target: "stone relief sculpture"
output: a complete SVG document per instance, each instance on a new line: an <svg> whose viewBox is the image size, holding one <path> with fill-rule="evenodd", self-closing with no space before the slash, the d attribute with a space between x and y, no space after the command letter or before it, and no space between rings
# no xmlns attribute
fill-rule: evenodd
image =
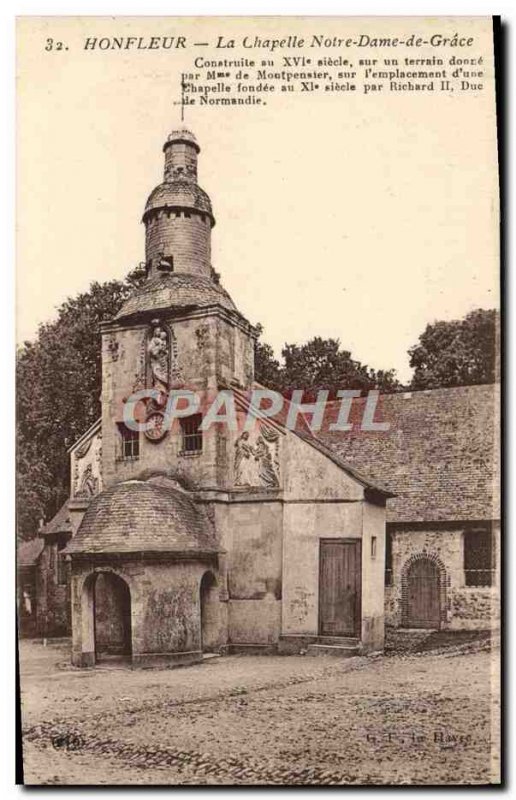
<svg viewBox="0 0 516 800"><path fill-rule="evenodd" d="M166 332L156 320L149 340L148 347L149 362L151 375L152 387L158 389L162 392L167 392L169 387L169 364L170 358L168 337Z"/></svg>
<svg viewBox="0 0 516 800"><path fill-rule="evenodd" d="M275 431L262 426L259 433L256 437L256 441L252 444L250 432L244 431L235 443L235 460L234 465L236 486L264 486L268 488L274 488L279 486L279 434Z"/></svg>
<svg viewBox="0 0 516 800"><path fill-rule="evenodd" d="M177 341L172 329L167 329L157 319L152 322L153 327L147 345L147 350L150 378L150 386L165 394L172 388L182 384L182 378L178 362L178 354Z"/></svg>
<svg viewBox="0 0 516 800"><path fill-rule="evenodd" d="M92 465L90 462L86 467L82 477L79 490L76 494L79 497L91 497L98 493L98 479L94 474Z"/></svg>
<svg viewBox="0 0 516 800"><path fill-rule="evenodd" d="M76 459L80 459L84 458L89 451L94 438L90 438L85 441L75 452Z"/></svg>
<svg viewBox="0 0 516 800"><path fill-rule="evenodd" d="M79 466L77 458L75 460L74 466L73 481L72 492L75 496L79 489L79 483L80 477L79 470Z"/></svg>
<svg viewBox="0 0 516 800"><path fill-rule="evenodd" d="M255 449L255 456L259 466L258 473L261 482L266 486L272 488L278 486L278 478L274 468L272 456L271 452L263 437L259 435Z"/></svg>
<svg viewBox="0 0 516 800"><path fill-rule="evenodd" d="M100 490L100 474L102 450L102 435L100 431L97 434L91 437L81 444L74 453L73 462L74 462L72 488L72 494L77 497L88 497L98 493ZM89 454L88 458L85 457Z"/></svg>
<svg viewBox="0 0 516 800"><path fill-rule="evenodd" d="M244 431L235 443L235 484L240 486L255 485L255 473L256 475L254 448L249 441L250 437L249 432Z"/></svg>

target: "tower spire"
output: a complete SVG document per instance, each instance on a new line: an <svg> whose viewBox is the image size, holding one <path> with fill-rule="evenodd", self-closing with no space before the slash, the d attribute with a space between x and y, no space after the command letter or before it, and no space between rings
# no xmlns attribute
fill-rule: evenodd
<svg viewBox="0 0 516 800"><path fill-rule="evenodd" d="M211 229L215 222L209 197L198 184L197 164L200 148L193 133L184 126L170 133L164 145L164 181L153 190L147 202L143 218L146 228L146 261L149 267L149 277L153 277L162 270L206 275L211 278Z"/></svg>
<svg viewBox="0 0 516 800"><path fill-rule="evenodd" d="M180 84L180 100L173 101L173 105L178 106L178 104L181 108L180 117L181 115L181 123L184 123L185 115L185 105L186 107L185 98L185 94L186 82L182 74Z"/></svg>

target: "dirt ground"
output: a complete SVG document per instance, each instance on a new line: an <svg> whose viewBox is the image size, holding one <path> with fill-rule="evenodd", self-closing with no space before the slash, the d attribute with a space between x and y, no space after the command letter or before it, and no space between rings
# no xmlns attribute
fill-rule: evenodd
<svg viewBox="0 0 516 800"><path fill-rule="evenodd" d="M76 670L69 665L68 642L54 643L45 647L37 641L20 642L25 784L155 784L249 785L288 784L483 784L499 782L499 725L498 650L489 651L482 642L417 653L392 653L387 657L230 656L206 659L202 664L178 669L136 670L115 663L89 670Z"/></svg>

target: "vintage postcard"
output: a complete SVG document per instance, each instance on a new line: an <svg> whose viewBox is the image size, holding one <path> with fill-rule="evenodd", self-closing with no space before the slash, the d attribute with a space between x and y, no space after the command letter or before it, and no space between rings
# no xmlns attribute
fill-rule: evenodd
<svg viewBox="0 0 516 800"><path fill-rule="evenodd" d="M500 230L497 110L499 20L487 17L19 17L17 21L17 597L23 782L29 785L365 786L474 786L500 784L500 604Z"/></svg>

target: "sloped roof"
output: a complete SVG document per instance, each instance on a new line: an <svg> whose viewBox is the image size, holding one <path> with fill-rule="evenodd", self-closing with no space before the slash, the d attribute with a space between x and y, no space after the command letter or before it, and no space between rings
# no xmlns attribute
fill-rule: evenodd
<svg viewBox="0 0 516 800"><path fill-rule="evenodd" d="M230 311L237 311L236 307L228 293L221 285L216 283L205 276L186 273L163 273L146 282L128 298L114 319L118 320L148 311L156 312L160 310L192 308L218 305Z"/></svg>
<svg viewBox="0 0 516 800"><path fill-rule="evenodd" d="M375 420L390 422L389 431L360 431L360 424L366 398L353 400L349 421L354 425L351 431L328 431L329 424L336 421L339 404L332 404L326 413L324 428L317 435L345 461L383 484L397 496L387 503L387 520L397 522L497 519L500 515L499 500L499 385L484 385L380 395Z"/></svg>
<svg viewBox="0 0 516 800"><path fill-rule="evenodd" d="M79 445L86 441L88 438L92 438L101 428L102 417L100 417L68 448L67 452L71 453L79 447Z"/></svg>
<svg viewBox="0 0 516 800"><path fill-rule="evenodd" d="M215 539L212 525L200 506L184 492L176 488L176 484L162 477L146 480L129 480L111 487L96 496L90 504L76 535L67 546L65 553L87 553L91 554L144 552L179 553L213 553L221 551Z"/></svg>
<svg viewBox="0 0 516 800"><path fill-rule="evenodd" d="M44 541L39 537L23 542L18 546L17 553L17 563L18 567L27 567L35 565L44 547Z"/></svg>
<svg viewBox="0 0 516 800"><path fill-rule="evenodd" d="M68 499L62 506L50 522L46 524L42 530L42 534L45 535L61 533L71 533L72 529L69 516L68 503Z"/></svg>
<svg viewBox="0 0 516 800"><path fill-rule="evenodd" d="M146 203L145 210L143 217L144 222L149 212L158 209L180 209L189 208L206 214L210 217L211 225L215 224L210 198L204 190L195 183L188 181L175 180L173 181L166 181L156 187L151 193Z"/></svg>

